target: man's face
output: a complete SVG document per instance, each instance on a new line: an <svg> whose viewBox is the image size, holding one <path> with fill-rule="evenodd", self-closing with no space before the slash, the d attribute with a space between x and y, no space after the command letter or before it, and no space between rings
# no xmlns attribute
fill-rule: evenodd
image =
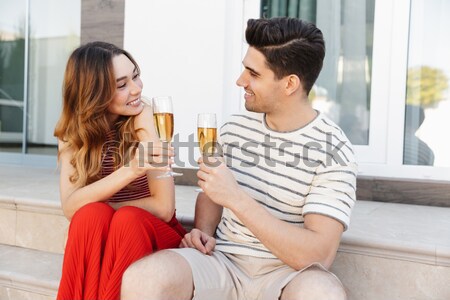
<svg viewBox="0 0 450 300"><path fill-rule="evenodd" d="M245 68L236 82L237 85L244 88L245 92L245 106L248 111L264 113L270 113L275 111L280 104L280 98L283 94L283 89L284 83L283 79L277 80L274 73L267 65L264 55L253 47L249 47L243 61L243 64Z"/></svg>

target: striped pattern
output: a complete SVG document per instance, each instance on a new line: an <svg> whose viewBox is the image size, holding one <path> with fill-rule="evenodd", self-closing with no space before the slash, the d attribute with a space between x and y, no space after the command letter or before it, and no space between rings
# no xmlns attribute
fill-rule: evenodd
<svg viewBox="0 0 450 300"><path fill-rule="evenodd" d="M297 226L303 226L305 215L311 213L324 215L337 220L347 229L349 223L351 211L355 201L357 167L352 146L340 128L325 116L321 114L307 126L292 132L274 132L266 126L263 114L249 113L245 115L234 115L221 129L220 140L228 167L230 168L241 188L277 218ZM217 231L217 249L226 252L269 258L274 257L229 209L225 209Z"/></svg>
<svg viewBox="0 0 450 300"><path fill-rule="evenodd" d="M150 196L148 181L147 177L145 175L138 178L115 194L108 200L111 202L120 202L134 200ZM115 138L115 131L110 131L107 135L107 140L105 143L103 148L104 150L102 162L102 177L108 176L110 174L114 171L114 158L113 156L114 152L119 150L119 142Z"/></svg>

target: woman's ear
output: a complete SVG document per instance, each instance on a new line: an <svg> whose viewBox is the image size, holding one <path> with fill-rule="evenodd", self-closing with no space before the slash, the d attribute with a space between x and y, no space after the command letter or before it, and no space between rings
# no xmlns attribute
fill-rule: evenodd
<svg viewBox="0 0 450 300"><path fill-rule="evenodd" d="M298 76L293 74L286 76L286 82L285 91L287 96L289 96L296 92L300 87L301 89L301 82Z"/></svg>

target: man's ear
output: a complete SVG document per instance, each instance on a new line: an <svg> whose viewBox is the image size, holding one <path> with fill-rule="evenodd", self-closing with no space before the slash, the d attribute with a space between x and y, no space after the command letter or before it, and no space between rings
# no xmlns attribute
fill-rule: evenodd
<svg viewBox="0 0 450 300"><path fill-rule="evenodd" d="M300 88L301 88L301 82L300 78L296 75L292 74L287 76L286 77L285 81L286 79L285 91L286 95L290 96L290 95L294 93Z"/></svg>

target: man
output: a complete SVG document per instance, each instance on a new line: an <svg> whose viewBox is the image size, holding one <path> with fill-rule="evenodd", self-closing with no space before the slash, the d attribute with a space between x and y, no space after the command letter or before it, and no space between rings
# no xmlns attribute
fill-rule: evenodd
<svg viewBox="0 0 450 300"><path fill-rule="evenodd" d="M195 228L181 241L184 248L158 252L135 263L125 272L122 289L122 299L288 299L345 299L345 291L336 276L327 270L334 260L342 232L347 228L351 211L355 201L356 164L350 143L337 125L312 108L308 95L321 70L325 53L325 47L321 31L312 24L291 17L270 19L248 20L246 35L249 48L243 61L244 70L236 83L245 89L245 106L249 113L235 116L221 128L221 139L226 163L214 166L200 162L199 185L204 191L197 198Z"/></svg>

